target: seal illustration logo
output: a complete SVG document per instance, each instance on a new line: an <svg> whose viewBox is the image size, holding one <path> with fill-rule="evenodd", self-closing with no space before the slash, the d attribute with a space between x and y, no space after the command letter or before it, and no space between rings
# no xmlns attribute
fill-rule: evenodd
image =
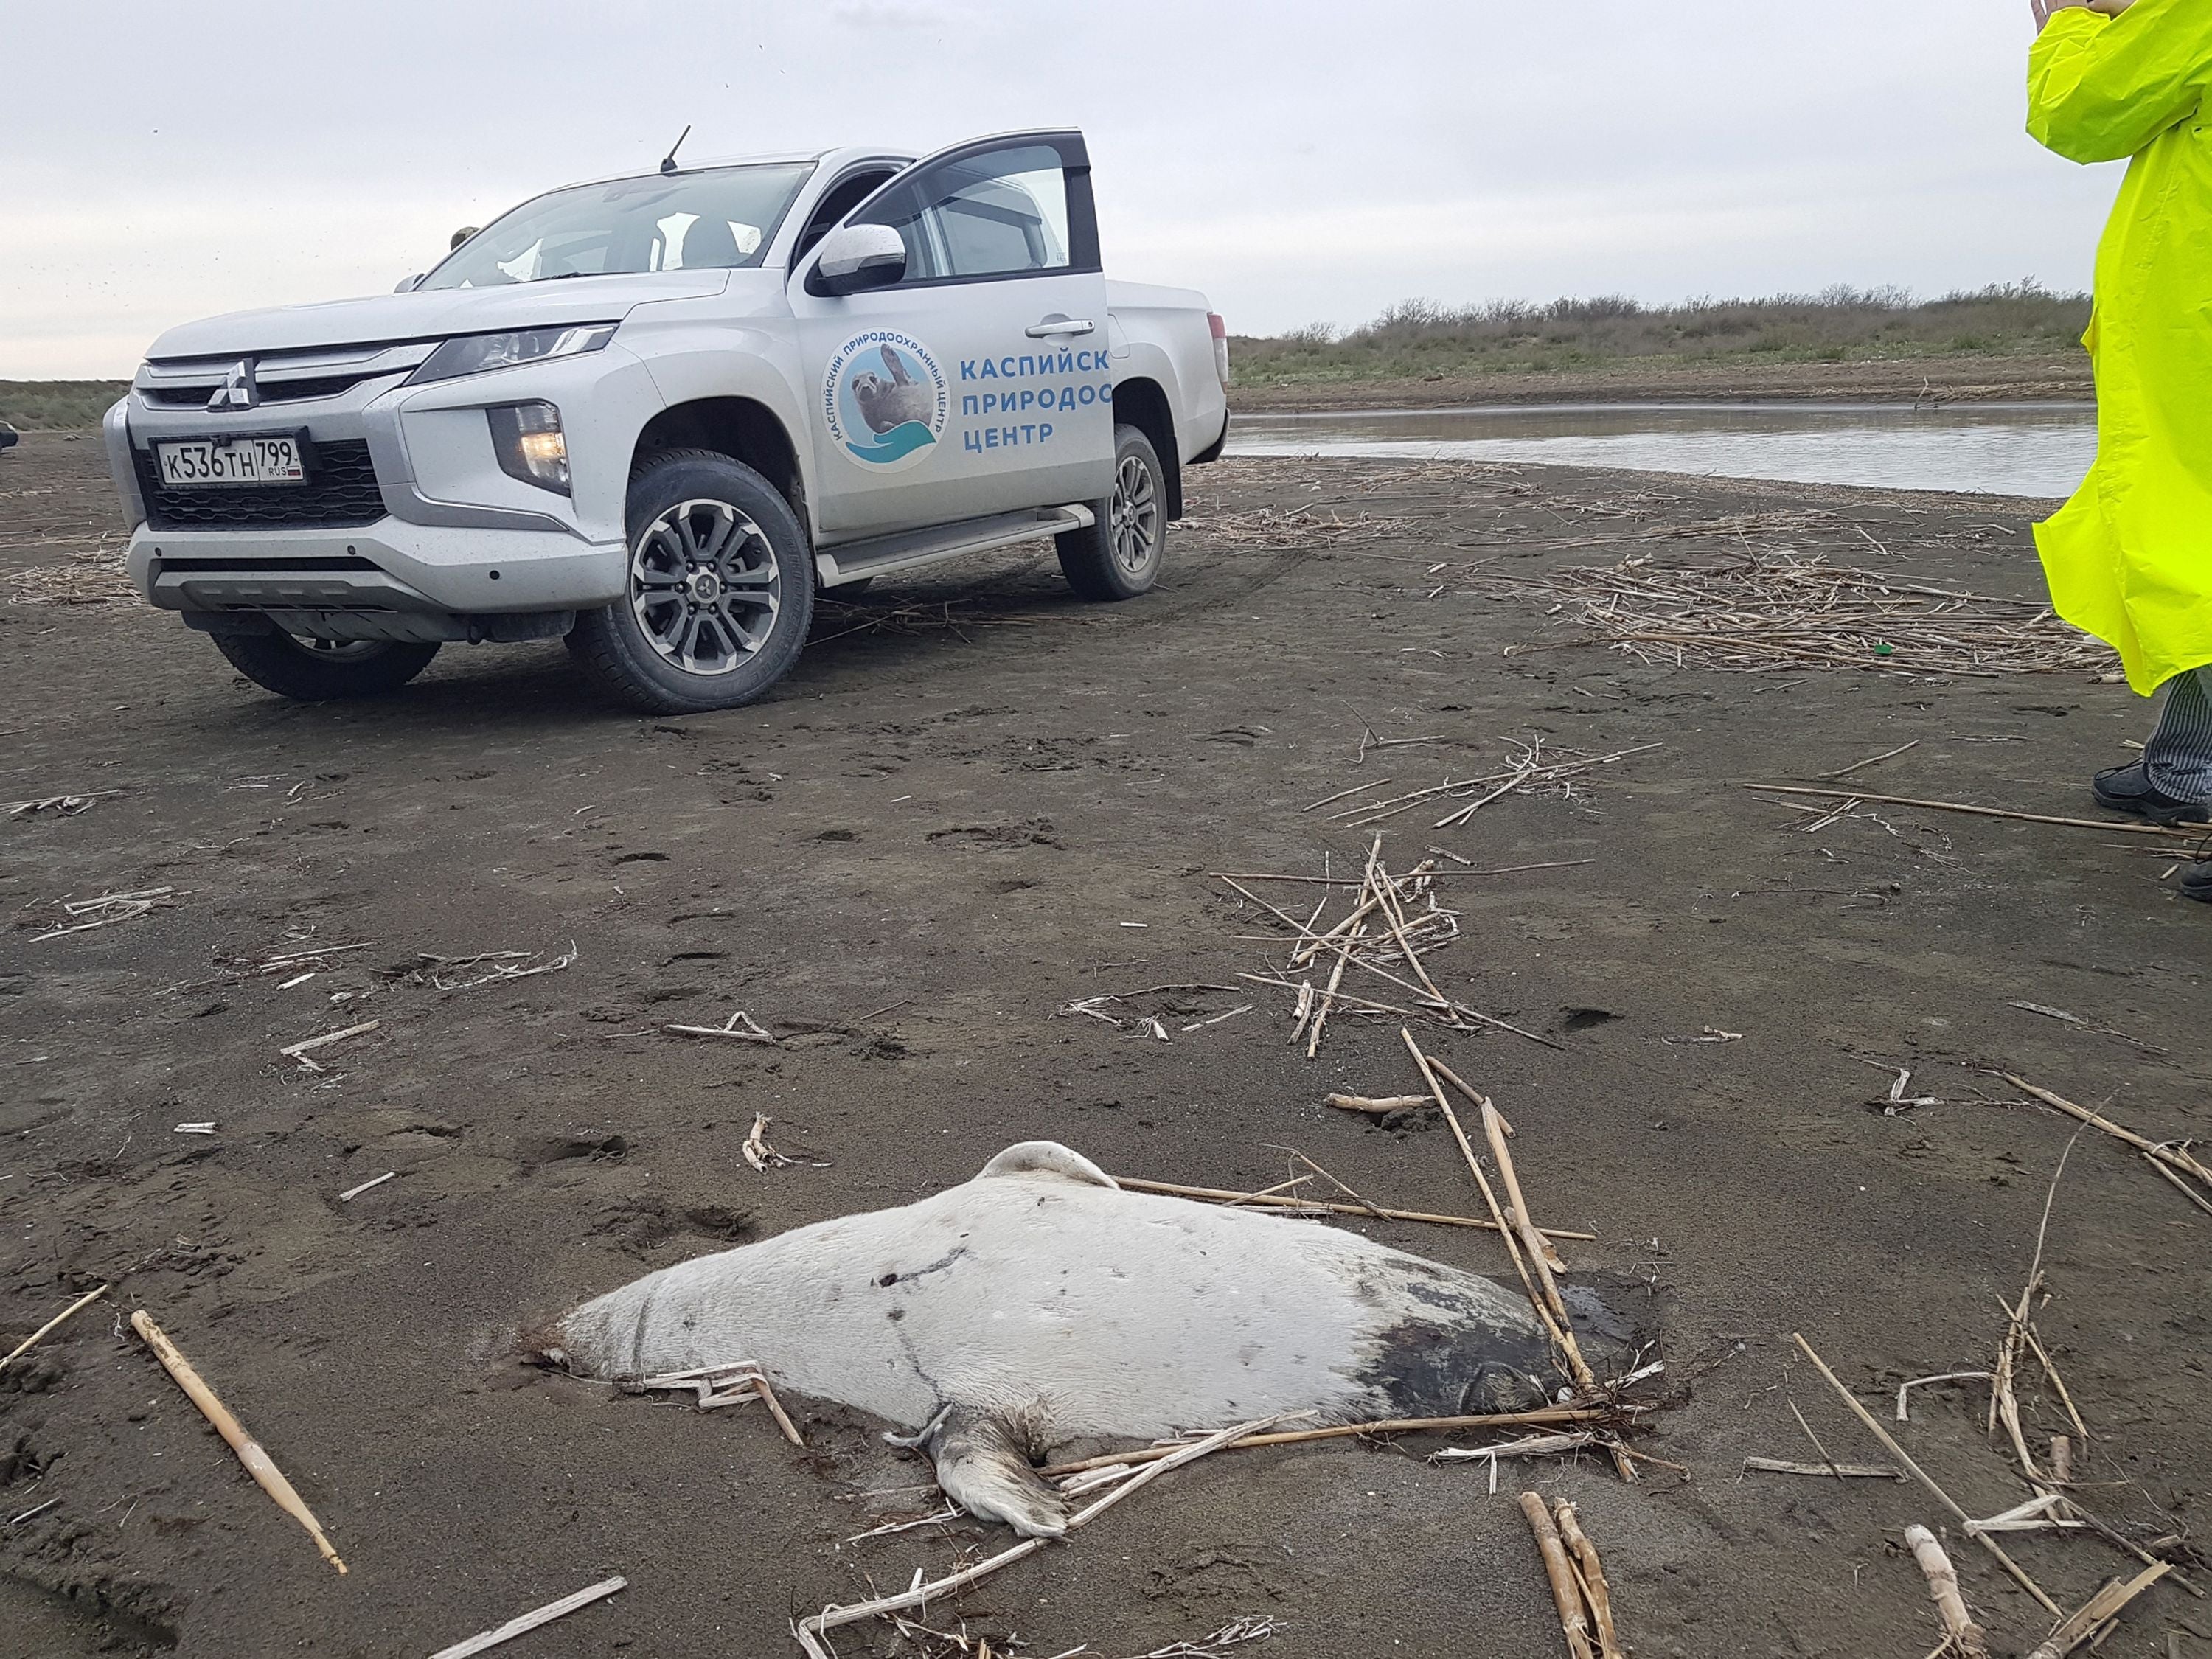
<svg viewBox="0 0 2212 1659"><path fill-rule="evenodd" d="M842 451L862 463L896 471L910 467L927 458L942 435L949 411L950 396L946 380L933 353L919 341L896 331L870 330L850 338L831 356L823 386L823 412L830 436Z"/></svg>

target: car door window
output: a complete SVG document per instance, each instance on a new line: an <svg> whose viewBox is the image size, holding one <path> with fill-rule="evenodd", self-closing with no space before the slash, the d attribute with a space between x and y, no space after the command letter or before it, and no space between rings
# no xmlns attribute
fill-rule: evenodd
<svg viewBox="0 0 2212 1659"><path fill-rule="evenodd" d="M923 176L892 191L864 216L861 222L888 225L898 231L908 252L906 283L1023 276L1071 269L1066 171L1060 152L1047 145L1025 145L953 159L928 168Z"/></svg>

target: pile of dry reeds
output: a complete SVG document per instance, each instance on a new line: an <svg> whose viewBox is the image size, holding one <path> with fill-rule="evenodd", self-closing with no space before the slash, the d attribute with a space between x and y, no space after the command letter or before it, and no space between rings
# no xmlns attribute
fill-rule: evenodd
<svg viewBox="0 0 2212 1659"><path fill-rule="evenodd" d="M1646 556L1608 567L1574 567L1545 575L1474 573L1467 579L1480 587L1542 599L1591 635L1646 662L1734 672L1772 672L1827 667L1987 678L2057 672L2105 672L2117 666L2110 649L2066 624L2040 602L1973 593L1831 563L1822 556L1750 550L1729 566L1660 567Z"/></svg>
<svg viewBox="0 0 2212 1659"><path fill-rule="evenodd" d="M1600 756L1557 747L1547 751L1541 736L1534 734L1526 744L1507 738L1507 764L1504 769L1467 778L1458 779L1377 800L1351 801L1350 798L1388 785L1387 778L1315 804L1316 807L1346 802L1328 817L1348 830L1379 823L1416 808L1443 801L1463 802L1432 823L1435 829L1462 826L1485 806L1509 794L1551 795L1575 800L1577 783L1588 771L1661 746L1654 743Z"/></svg>
<svg viewBox="0 0 2212 1659"><path fill-rule="evenodd" d="M125 572L121 548L104 542L89 547L72 547L64 554L62 562L36 566L0 573L0 586L9 589L8 604L103 605L137 597Z"/></svg>
<svg viewBox="0 0 2212 1659"><path fill-rule="evenodd" d="M1182 520L1177 528L1183 534L1234 547L1267 550L1322 549L1358 542L1382 540L1409 533L1407 520L1357 514L1348 516L1310 503L1286 513L1267 508L1240 512L1216 511Z"/></svg>

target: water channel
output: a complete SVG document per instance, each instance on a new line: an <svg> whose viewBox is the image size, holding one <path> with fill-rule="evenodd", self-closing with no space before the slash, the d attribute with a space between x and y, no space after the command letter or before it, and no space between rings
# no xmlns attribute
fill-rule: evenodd
<svg viewBox="0 0 2212 1659"><path fill-rule="evenodd" d="M2045 497L2071 495L2095 455L2095 410L2089 404L1990 404L1913 407L1896 404L1669 404L1503 406L1453 410L1239 415L1232 426L1228 453L1546 463L1790 482Z"/></svg>

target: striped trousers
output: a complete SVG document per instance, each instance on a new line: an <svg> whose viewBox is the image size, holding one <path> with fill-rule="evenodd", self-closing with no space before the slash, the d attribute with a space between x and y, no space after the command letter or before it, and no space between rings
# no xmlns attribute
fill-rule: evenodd
<svg viewBox="0 0 2212 1659"><path fill-rule="evenodd" d="M2145 746L2143 763L2150 782L2168 796L2212 805L2212 665L2182 672L2170 681L2166 700L2155 731Z"/></svg>

